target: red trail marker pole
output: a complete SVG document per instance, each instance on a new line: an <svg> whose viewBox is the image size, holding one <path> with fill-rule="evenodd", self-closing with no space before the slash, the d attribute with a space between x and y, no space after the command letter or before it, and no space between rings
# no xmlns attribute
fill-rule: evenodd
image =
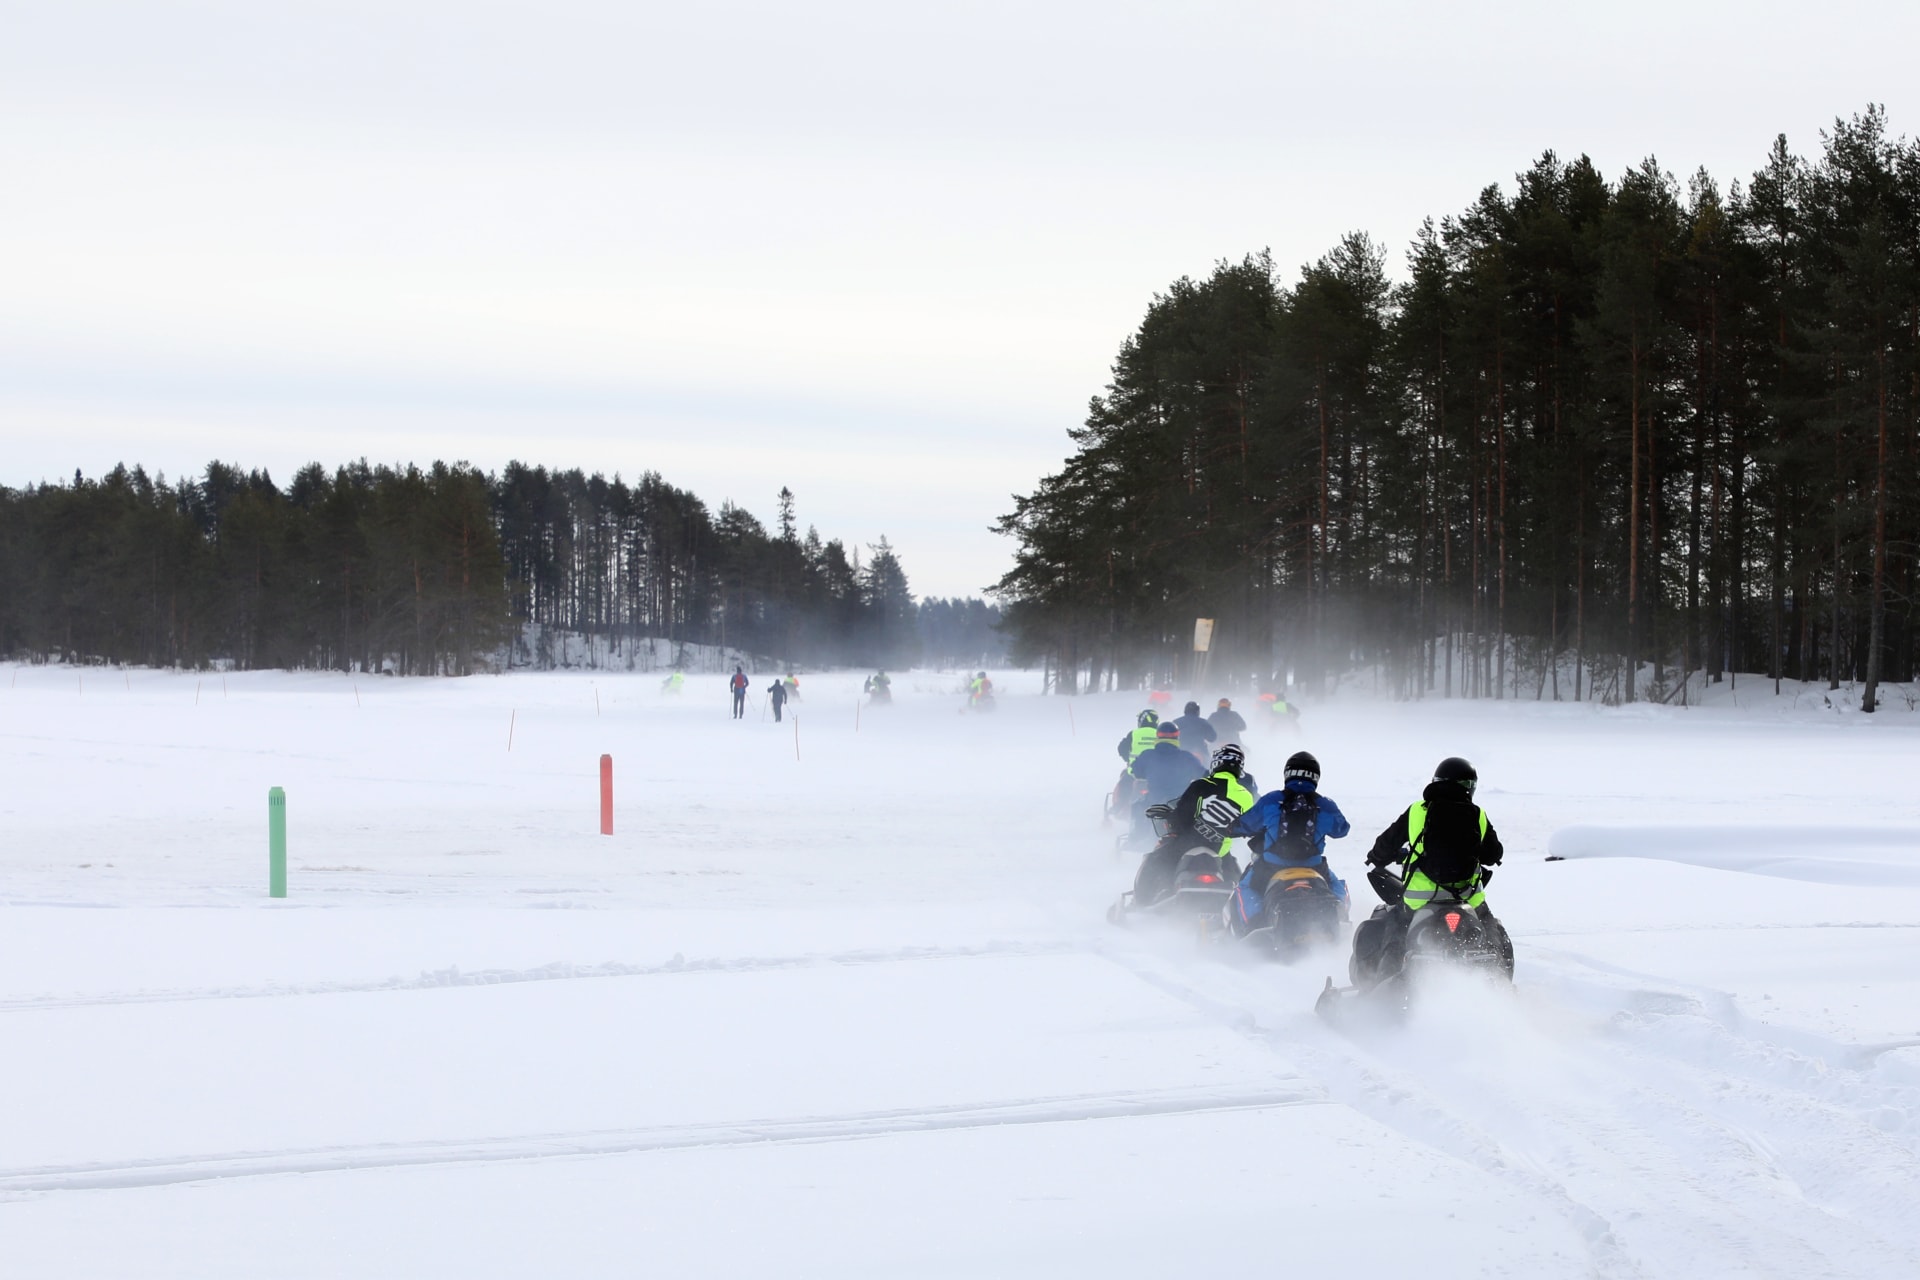
<svg viewBox="0 0 1920 1280"><path fill-rule="evenodd" d="M600 833L604 836L611 836L613 832L613 762L610 754L603 754L600 758Z"/></svg>

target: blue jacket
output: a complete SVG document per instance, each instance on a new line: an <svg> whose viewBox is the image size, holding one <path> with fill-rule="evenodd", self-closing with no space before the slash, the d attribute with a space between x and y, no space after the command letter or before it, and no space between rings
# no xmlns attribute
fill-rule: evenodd
<svg viewBox="0 0 1920 1280"><path fill-rule="evenodd" d="M1350 824L1331 798L1318 794L1314 784L1304 779L1289 779L1283 790L1266 793L1230 828L1230 834L1250 839L1264 861L1284 865L1310 865L1324 861L1326 838L1343 838L1351 832ZM1317 857L1307 862L1283 857L1267 851L1278 840L1282 832L1282 805L1288 792L1311 792L1317 811L1313 842Z"/></svg>
<svg viewBox="0 0 1920 1280"><path fill-rule="evenodd" d="M1205 771L1195 758L1169 739L1160 739L1153 748L1142 753L1132 764L1130 772L1148 786L1146 799L1149 803L1170 801L1178 797L1190 782L1205 776Z"/></svg>

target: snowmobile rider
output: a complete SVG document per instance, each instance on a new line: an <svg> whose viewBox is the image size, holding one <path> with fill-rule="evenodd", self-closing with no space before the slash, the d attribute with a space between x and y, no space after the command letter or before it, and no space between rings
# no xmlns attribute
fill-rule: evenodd
<svg viewBox="0 0 1920 1280"><path fill-rule="evenodd" d="M1183 715L1176 719L1180 734L1181 746L1203 762L1209 759L1218 734L1213 725L1199 714L1199 703L1192 701L1185 704Z"/></svg>
<svg viewBox="0 0 1920 1280"><path fill-rule="evenodd" d="M1144 752L1153 748L1158 739L1159 715L1150 709L1141 711L1136 719L1136 727L1119 741L1117 752L1127 767Z"/></svg>
<svg viewBox="0 0 1920 1280"><path fill-rule="evenodd" d="M1218 701L1216 710L1208 716L1208 720L1215 730L1219 741L1223 744L1240 743L1247 726L1246 721L1234 710L1230 699L1223 697Z"/></svg>
<svg viewBox="0 0 1920 1280"><path fill-rule="evenodd" d="M992 683L983 669L970 683L968 689L968 702L970 706L978 706L991 699L993 691Z"/></svg>
<svg viewBox="0 0 1920 1280"><path fill-rule="evenodd" d="M1401 908L1392 913L1391 935L1382 941L1388 946L1403 940L1413 912L1429 904L1441 886L1462 898L1491 927L1510 963L1511 943L1505 930L1486 905L1484 888L1494 867L1502 861L1504 848L1484 810L1473 801L1478 779L1474 765L1461 757L1448 757L1440 762L1422 796L1378 836L1367 856L1369 882L1383 901ZM1396 863L1405 863L1405 876L1397 879L1386 869Z"/></svg>
<svg viewBox="0 0 1920 1280"><path fill-rule="evenodd" d="M1113 790L1110 812L1117 813L1136 798L1138 785L1130 771L1131 764L1144 752L1152 749L1158 740L1159 715L1149 708L1138 713L1135 728L1122 737L1117 746L1117 753L1123 761L1123 767Z"/></svg>
<svg viewBox="0 0 1920 1280"><path fill-rule="evenodd" d="M1145 817L1145 811L1150 805L1171 801L1180 795L1188 784L1204 776L1203 766L1179 746L1178 727L1173 721L1164 721L1157 726L1155 746L1139 754L1128 768L1132 776L1144 785L1133 807L1133 834L1137 836L1152 829Z"/></svg>
<svg viewBox="0 0 1920 1280"><path fill-rule="evenodd" d="M872 676L867 678L864 687L864 691L869 694L874 701L885 702L890 701L890 689L891 681L884 671L878 671Z"/></svg>
<svg viewBox="0 0 1920 1280"><path fill-rule="evenodd" d="M1200 807L1208 798L1222 798L1243 813L1256 803L1257 783L1244 768L1244 752L1236 745L1227 745L1212 754L1209 775L1190 783L1177 799L1167 805L1151 805L1146 811L1147 818L1165 818L1169 833L1145 856L1136 877L1133 898L1135 906L1148 905L1166 893L1183 856L1200 844L1215 846L1214 855L1222 860L1220 874L1223 880L1237 880L1240 872L1231 855L1232 838L1201 816Z"/></svg>
<svg viewBox="0 0 1920 1280"><path fill-rule="evenodd" d="M1311 752L1299 751L1287 758L1283 789L1263 795L1246 813L1230 815L1223 803L1202 802L1202 817L1230 835L1247 837L1254 857L1240 881L1225 914L1236 936L1255 928L1264 910L1266 889L1283 868L1306 868L1320 873L1345 911L1350 891L1325 860L1325 839L1346 837L1351 825L1333 800L1317 792L1322 768Z"/></svg>

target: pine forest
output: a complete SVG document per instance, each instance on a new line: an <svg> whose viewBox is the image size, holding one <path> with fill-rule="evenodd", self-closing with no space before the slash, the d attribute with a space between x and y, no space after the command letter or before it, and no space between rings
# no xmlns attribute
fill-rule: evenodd
<svg viewBox="0 0 1920 1280"><path fill-rule="evenodd" d="M0 656L90 662L390 671L397 675L460 674L503 666L512 643L547 630L617 642L657 638L800 663L904 666L922 655L964 666L999 648L998 610L979 601L913 600L904 566L884 537L862 552L798 527L793 494L781 490L774 530L730 502L714 513L697 497L648 472L636 482L512 463L495 477L462 464L393 468L362 462L328 473L316 463L301 469L283 491L266 473L212 463L201 478L174 483L120 466L103 478L0 490Z"/></svg>
<svg viewBox="0 0 1920 1280"><path fill-rule="evenodd" d="M1397 695L1662 700L1733 672L1861 685L1869 711L1881 682L1911 680L1916 666L1915 561L1920 525L1920 143L1892 138L1876 107L1825 131L1813 160L1777 140L1752 179L1723 187L1703 170L1681 182L1650 159L1611 182L1588 161L1543 154L1509 189L1489 185L1467 210L1423 225L1394 280L1382 245L1355 232L1286 283L1263 253L1172 284L1125 342L1064 463L1000 521L1017 561L998 585L1019 656L1052 665L1061 691L1178 677L1191 668L1195 618L1216 619L1213 669L1245 681L1316 685L1366 671Z"/></svg>

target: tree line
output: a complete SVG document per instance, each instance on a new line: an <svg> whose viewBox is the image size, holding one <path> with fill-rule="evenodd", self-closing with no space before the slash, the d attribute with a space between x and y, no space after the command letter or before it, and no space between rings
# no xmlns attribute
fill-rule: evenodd
<svg viewBox="0 0 1920 1280"><path fill-rule="evenodd" d="M907 665L920 653L923 621L899 558L884 537L862 554L797 524L793 494L781 490L774 530L730 502L717 511L649 471L636 482L511 463L496 477L463 464L375 467L363 461L332 471L311 463L282 490L267 474L215 462L198 478L173 483L121 465L102 478L0 489L0 654L176 666L390 670L398 674L460 674L501 665L513 639L527 623L613 640L659 638L812 664ZM934 628L943 645L955 627Z"/></svg>
<svg viewBox="0 0 1920 1280"><path fill-rule="evenodd" d="M1062 692L1106 681L1176 677L1190 662L1195 617L1217 619L1214 669L1314 684L1351 670L1376 670L1400 695L1660 699L1733 671L1862 684L1869 711L1884 680L1911 680L1916 663L1915 571L1920 509L1920 144L1891 136L1877 106L1822 133L1819 157L1805 160L1779 138L1749 182L1724 188L1703 170L1682 184L1651 159L1610 182L1588 161L1545 154L1507 190L1489 185L1465 211L1422 225L1397 283L1377 242L1356 232L1286 283L1264 252L1175 283L1152 301L1073 438L1075 453L999 522L1016 544L1015 566L997 584L1019 654L1058 665Z"/></svg>

